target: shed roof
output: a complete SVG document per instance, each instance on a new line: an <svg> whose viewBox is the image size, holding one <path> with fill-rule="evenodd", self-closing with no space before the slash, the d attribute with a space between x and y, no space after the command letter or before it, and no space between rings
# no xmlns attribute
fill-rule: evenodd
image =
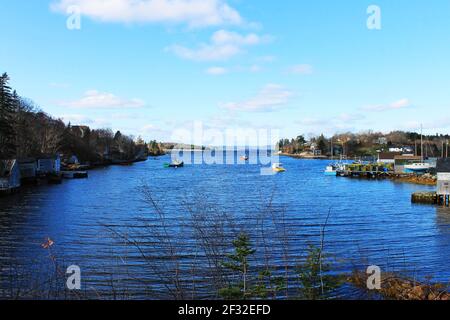
<svg viewBox="0 0 450 320"><path fill-rule="evenodd" d="M36 159L34 158L20 158L19 160L18 158L18 163L21 164L35 163L36 161Z"/></svg>
<svg viewBox="0 0 450 320"><path fill-rule="evenodd" d="M59 158L60 158L59 154L43 154L38 157L37 156L37 160L55 160Z"/></svg>
<svg viewBox="0 0 450 320"><path fill-rule="evenodd" d="M0 160L0 177L6 177L10 176L12 169L13 171L14 164L17 162L14 160Z"/></svg>
<svg viewBox="0 0 450 320"><path fill-rule="evenodd" d="M401 153L393 152L383 152L379 153L379 159L387 159L394 160L395 157L399 155L401 155Z"/></svg>
<svg viewBox="0 0 450 320"><path fill-rule="evenodd" d="M395 156L395 160L422 160L422 157L420 156L403 155L397 155L399 156Z"/></svg>
<svg viewBox="0 0 450 320"><path fill-rule="evenodd" d="M437 160L437 164L436 168L437 172L439 172L450 173L450 158L442 158Z"/></svg>

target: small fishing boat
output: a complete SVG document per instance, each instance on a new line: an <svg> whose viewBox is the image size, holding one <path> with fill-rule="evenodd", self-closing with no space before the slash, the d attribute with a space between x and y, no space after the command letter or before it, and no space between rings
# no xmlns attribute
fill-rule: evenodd
<svg viewBox="0 0 450 320"><path fill-rule="evenodd" d="M406 172L415 173L423 173L431 169L431 164L427 163L412 163L414 164L406 165L404 166Z"/></svg>
<svg viewBox="0 0 450 320"><path fill-rule="evenodd" d="M167 168L177 168L184 167L184 163L185 162L176 160L171 163L166 163L164 166Z"/></svg>
<svg viewBox="0 0 450 320"><path fill-rule="evenodd" d="M328 166L327 166L325 171L324 174L328 176L336 176L337 174L337 167L334 165L330 165Z"/></svg>
<svg viewBox="0 0 450 320"><path fill-rule="evenodd" d="M274 163L272 166L272 170L277 173L284 172L287 170L281 166L283 165L280 163Z"/></svg>

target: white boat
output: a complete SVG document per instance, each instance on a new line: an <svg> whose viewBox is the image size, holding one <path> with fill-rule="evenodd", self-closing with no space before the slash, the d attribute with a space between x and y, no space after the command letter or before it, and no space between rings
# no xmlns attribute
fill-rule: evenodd
<svg viewBox="0 0 450 320"><path fill-rule="evenodd" d="M327 166L325 172L324 171L325 175L333 176L336 176L337 174L337 170L336 166L332 165L328 165L330 166Z"/></svg>
<svg viewBox="0 0 450 320"><path fill-rule="evenodd" d="M431 169L431 164L427 163L412 163L414 164L406 165L404 166L406 172L425 172Z"/></svg>

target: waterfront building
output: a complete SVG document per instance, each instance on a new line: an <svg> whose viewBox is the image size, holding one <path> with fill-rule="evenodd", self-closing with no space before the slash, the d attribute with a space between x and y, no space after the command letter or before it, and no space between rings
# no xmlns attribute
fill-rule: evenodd
<svg viewBox="0 0 450 320"><path fill-rule="evenodd" d="M37 164L36 159L32 158L23 158L25 159L20 159L18 160L18 164L22 181L31 181L36 179L37 175Z"/></svg>
<svg viewBox="0 0 450 320"><path fill-rule="evenodd" d="M448 158L437 159L437 165L436 169L437 173L437 195L440 196L450 196L450 159Z"/></svg>
<svg viewBox="0 0 450 320"><path fill-rule="evenodd" d="M51 156L46 156L40 157L37 161L37 171L39 175L56 174L60 173L61 169L61 159L59 155L53 155Z"/></svg>
<svg viewBox="0 0 450 320"><path fill-rule="evenodd" d="M20 171L17 160L13 159L14 160L0 160L0 193L8 193L13 191L17 189L21 186L21 181Z"/></svg>
<svg viewBox="0 0 450 320"><path fill-rule="evenodd" d="M395 162L395 157L401 155L401 153L391 152L379 152L378 155L378 161L376 161L380 164L394 164Z"/></svg>

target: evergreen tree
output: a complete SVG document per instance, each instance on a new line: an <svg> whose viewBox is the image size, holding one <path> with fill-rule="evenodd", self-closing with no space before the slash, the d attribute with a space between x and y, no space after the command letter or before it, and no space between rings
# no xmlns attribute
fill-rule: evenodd
<svg viewBox="0 0 450 320"><path fill-rule="evenodd" d="M9 77L5 72L0 78L0 159L10 159L16 157L15 135L14 128L14 124L15 104L13 96L11 89L8 84L9 82Z"/></svg>
<svg viewBox="0 0 450 320"><path fill-rule="evenodd" d="M247 234L244 233L239 235L237 239L233 243L235 252L227 255L229 261L222 263L223 267L236 273L241 280L236 284L223 289L219 293L221 297L227 300L248 298L249 294L249 287L247 279L249 272L249 259L256 251L251 246L250 240Z"/></svg>

